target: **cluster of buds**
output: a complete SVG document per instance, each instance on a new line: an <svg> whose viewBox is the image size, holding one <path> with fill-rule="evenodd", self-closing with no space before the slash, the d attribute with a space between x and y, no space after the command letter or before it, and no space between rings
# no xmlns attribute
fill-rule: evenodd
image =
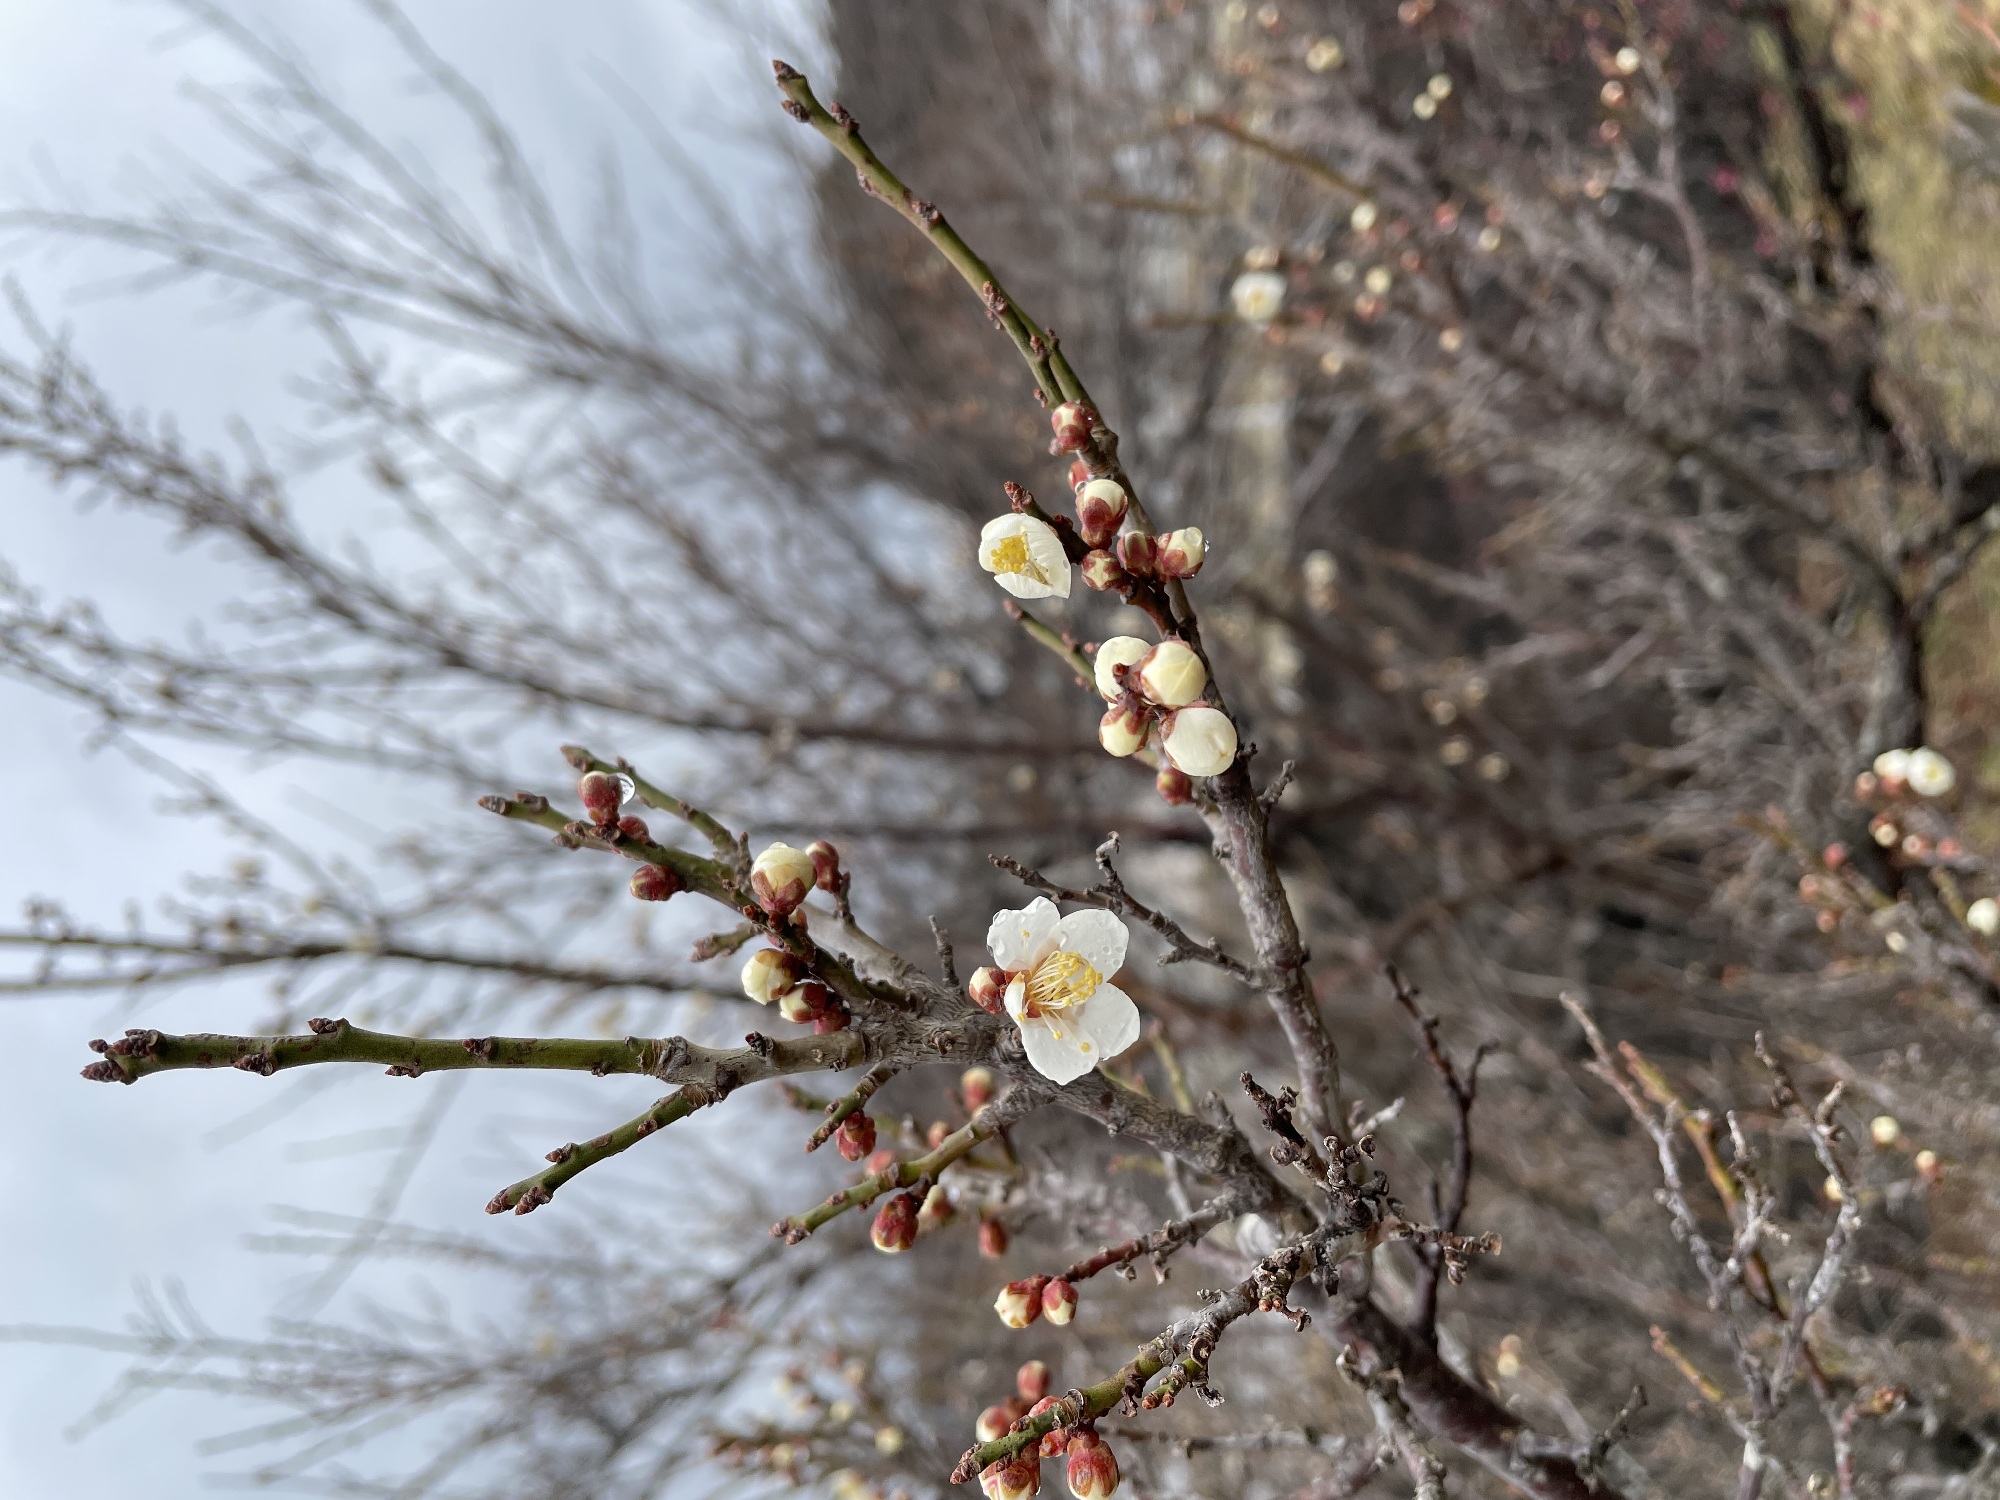
<svg viewBox="0 0 2000 1500"><path fill-rule="evenodd" d="M1036 1275L1009 1283L1001 1290L994 1304L999 1317L1009 1328L1024 1329L1042 1316L1055 1326L1066 1326L1074 1317L1078 1300L1074 1285L1064 1278Z"/></svg>
<svg viewBox="0 0 2000 1500"><path fill-rule="evenodd" d="M1184 777L1218 775L1232 764L1237 755L1237 731L1228 716L1200 699L1208 679L1201 658L1184 642L1170 638L1153 645L1133 636L1117 636L1098 646L1094 666L1096 687L1109 705L1100 722L1100 744L1115 757L1134 755L1156 737L1168 768ZM1192 789L1162 780L1161 793L1170 802L1189 800Z"/></svg>
<svg viewBox="0 0 2000 1500"><path fill-rule="evenodd" d="M817 841L804 852L781 842L771 844L756 857L751 868L751 890L759 906L774 919L783 921L799 908L813 888L837 894L843 882L837 850L829 842Z"/></svg>
<svg viewBox="0 0 2000 1500"><path fill-rule="evenodd" d="M1896 799L1906 791L1922 798L1938 798L1946 795L1956 786L1957 774L1951 762L1939 752L1927 746L1911 749L1891 749L1877 756L1870 770L1857 777L1855 791L1863 801L1881 795Z"/></svg>
<svg viewBox="0 0 2000 1500"><path fill-rule="evenodd" d="M1006 1434L1016 1421L1029 1414L1032 1407L1047 1398L1051 1381L1048 1366L1041 1360L1032 1360L1021 1364L1016 1373L1016 1394L982 1410L975 1423L975 1432L979 1443L991 1442Z"/></svg>
<svg viewBox="0 0 2000 1500"><path fill-rule="evenodd" d="M1026 1500L1039 1492L1041 1459L1065 1458L1065 1479L1075 1500L1107 1500L1118 1488L1121 1476L1114 1453L1088 1422L1075 1428L1054 1427L1042 1436L1037 1446L1025 1447L1010 1458L991 1463L980 1473L982 1491L991 1500ZM1056 1406L1056 1399L1049 1394L1050 1376L1046 1364L1031 1360L1017 1371L1017 1395L982 1410L975 1427L978 1442L987 1443L1006 1435L1023 1418L1038 1417Z"/></svg>
<svg viewBox="0 0 2000 1500"><path fill-rule="evenodd" d="M1205 560L1205 539L1199 527L1188 527L1157 535L1134 530L1115 537L1115 541L1093 546L1078 564L1085 584L1092 589L1130 594L1141 581L1189 580L1199 572ZM1125 492L1112 480L1093 480L1085 489L1101 486L1116 491L1122 507ZM1079 496L1079 516L1085 515L1085 505ZM1095 504L1089 510L1094 518L1099 512Z"/></svg>
<svg viewBox="0 0 2000 1500"><path fill-rule="evenodd" d="M794 954L773 947L755 951L744 964L740 977L745 995L760 1004L776 1005L782 1018L796 1024L810 1024L818 1034L845 1029L850 1017L844 1006L826 985L809 977L805 963Z"/></svg>
<svg viewBox="0 0 2000 1500"><path fill-rule="evenodd" d="M631 794L631 782L620 775L592 770L581 777L576 788L595 835L613 842L652 843L647 823L635 816L621 816L619 810ZM686 882L676 871L664 865L644 863L633 873L628 886L633 897L647 901L664 901L686 888Z"/></svg>

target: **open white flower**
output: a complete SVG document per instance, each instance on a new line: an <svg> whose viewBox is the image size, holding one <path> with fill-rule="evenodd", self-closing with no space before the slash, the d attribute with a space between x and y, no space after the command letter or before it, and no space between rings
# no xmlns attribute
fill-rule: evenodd
<svg viewBox="0 0 2000 1500"><path fill-rule="evenodd" d="M1118 667L1135 667L1151 653L1153 645L1138 637L1122 635L1109 638L1100 644L1094 659L1095 686L1106 701L1117 701L1123 689L1114 670ZM1131 685L1137 687L1136 680Z"/></svg>
<svg viewBox="0 0 2000 1500"><path fill-rule="evenodd" d="M1919 747L1909 753L1905 774L1906 781L1911 790L1923 797L1941 797L1950 792L1956 784L1956 771L1950 761L1940 753L1928 747Z"/></svg>
<svg viewBox="0 0 2000 1500"><path fill-rule="evenodd" d="M1261 269L1245 272L1236 279L1231 288L1230 296L1235 312L1240 319L1253 323L1268 323L1276 317L1282 305L1286 290L1286 279L1276 271Z"/></svg>
<svg viewBox="0 0 2000 1500"><path fill-rule="evenodd" d="M1071 582L1071 565L1060 536L1048 523L1024 514L1010 513L991 519L982 529L979 546L979 562L1010 593L1019 598L1069 597Z"/></svg>
<svg viewBox="0 0 2000 1500"><path fill-rule="evenodd" d="M1110 913L1093 909L1061 915L1052 901L1040 897L1023 909L996 912L987 937L994 964L1008 975L1005 1008L1019 1026L1028 1059L1037 1070L1058 1084L1070 1082L1129 1047L1140 1035L1140 1017L1134 1002L1108 980L1123 966L1128 940L1126 926Z"/></svg>

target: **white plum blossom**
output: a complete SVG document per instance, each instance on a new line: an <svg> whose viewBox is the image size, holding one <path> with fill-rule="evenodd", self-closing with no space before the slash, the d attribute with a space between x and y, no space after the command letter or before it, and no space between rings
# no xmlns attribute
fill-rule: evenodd
<svg viewBox="0 0 2000 1500"><path fill-rule="evenodd" d="M1956 784L1956 771L1950 761L1940 753L1928 747L1919 747L1909 753L1904 779L1912 791L1923 797L1941 797L1950 792Z"/></svg>
<svg viewBox="0 0 2000 1500"><path fill-rule="evenodd" d="M1906 780L1910 761L1910 751L1898 748L1884 751L1875 758L1872 767L1875 775L1884 783L1901 783Z"/></svg>
<svg viewBox="0 0 2000 1500"><path fill-rule="evenodd" d="M1071 565L1060 535L1048 523L1024 514L1010 513L991 519L982 529L979 546L979 563L1011 594L1018 598L1068 597L1071 585Z"/></svg>
<svg viewBox="0 0 2000 1500"><path fill-rule="evenodd" d="M1272 270L1250 270L1237 277L1229 293L1237 316L1244 321L1257 324L1268 323L1276 317L1282 305L1286 290L1284 275Z"/></svg>
<svg viewBox="0 0 2000 1500"><path fill-rule="evenodd" d="M1989 897L1982 897L1972 902L1967 909L1965 917L1966 924L1981 935L1991 937L2000 934L2000 904Z"/></svg>
<svg viewBox="0 0 2000 1500"><path fill-rule="evenodd" d="M1140 1016L1133 1001L1109 981L1123 965L1129 936L1123 922L1105 910L1088 909L1060 916L1054 902L1040 897L1024 909L996 912L987 939L995 966L1008 974L1005 1008L1018 1025L1029 1062L1057 1084L1069 1083L1130 1046L1140 1035Z"/></svg>

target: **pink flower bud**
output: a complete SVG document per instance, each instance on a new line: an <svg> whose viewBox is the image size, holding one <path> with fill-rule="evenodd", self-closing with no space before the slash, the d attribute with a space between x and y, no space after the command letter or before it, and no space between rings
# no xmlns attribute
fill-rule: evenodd
<svg viewBox="0 0 2000 1500"><path fill-rule="evenodd" d="M856 1111L845 1118L835 1132L834 1139L841 1156L848 1162L859 1162L875 1150L877 1135L877 1127L871 1116L864 1111Z"/></svg>
<svg viewBox="0 0 2000 1500"><path fill-rule="evenodd" d="M896 1165L897 1159L893 1151L886 1147L874 1151L863 1164L866 1172L871 1175L878 1175Z"/></svg>
<svg viewBox="0 0 2000 1500"><path fill-rule="evenodd" d="M635 816L623 816L618 821L618 827L621 833L630 839L645 842L650 842L649 826L641 819Z"/></svg>
<svg viewBox="0 0 2000 1500"><path fill-rule="evenodd" d="M910 1193L897 1193L879 1210L872 1227L871 1238L876 1248L886 1253L899 1253L910 1248L917 1238L917 1204Z"/></svg>
<svg viewBox="0 0 2000 1500"><path fill-rule="evenodd" d="M982 1410L976 1421L975 1430L977 1441L982 1444L994 1441L1008 1432L1012 1425L1013 1415L1006 1406L994 1405Z"/></svg>
<svg viewBox="0 0 2000 1500"><path fill-rule="evenodd" d="M779 996L777 1002L780 1015L787 1021L796 1024L810 1024L828 1013L832 996L826 986L815 981L807 981L796 985Z"/></svg>
<svg viewBox="0 0 2000 1500"><path fill-rule="evenodd" d="M851 1015L838 1000L831 1000L824 1011L813 1020L812 1026L815 1034L830 1034L846 1029L850 1023Z"/></svg>
<svg viewBox="0 0 2000 1500"><path fill-rule="evenodd" d="M1000 1258L1005 1255L1008 1244L1008 1234L1003 1224L999 1220L981 1219L978 1233L978 1245L980 1254L987 1258Z"/></svg>
<svg viewBox="0 0 2000 1500"><path fill-rule="evenodd" d="M968 984L968 992L973 1001L984 1010L996 1014L1002 1011L1008 980L1005 971L992 967L981 967L974 972Z"/></svg>
<svg viewBox="0 0 2000 1500"><path fill-rule="evenodd" d="M1039 1360L1031 1360L1021 1365L1017 1371L1017 1392L1022 1399L1031 1403L1042 1401L1050 1392L1050 1372L1046 1363Z"/></svg>
<svg viewBox="0 0 2000 1500"><path fill-rule="evenodd" d="M742 988L748 997L760 1004L771 1004L795 986L805 973L804 963L792 954L776 949L765 948L752 953L744 965L740 975Z"/></svg>
<svg viewBox="0 0 2000 1500"><path fill-rule="evenodd" d="M1074 492L1081 489L1092 477L1086 462L1079 458L1072 461L1068 474L1069 481Z"/></svg>
<svg viewBox="0 0 2000 1500"><path fill-rule="evenodd" d="M821 840L810 844L806 852L815 873L815 883L820 890L832 893L837 890L840 878L839 856L836 848L829 842Z"/></svg>
<svg viewBox="0 0 2000 1500"><path fill-rule="evenodd" d="M1095 423L1095 414L1087 407L1071 401L1057 407L1051 413L1055 451L1073 453L1088 445Z"/></svg>
<svg viewBox="0 0 2000 1500"><path fill-rule="evenodd" d="M1076 493L1075 504L1079 533L1087 546L1095 549L1106 547L1116 538L1129 504L1129 498L1123 487L1112 479L1090 479Z"/></svg>
<svg viewBox="0 0 2000 1500"><path fill-rule="evenodd" d="M993 1074L985 1067L973 1067L962 1073L960 1081L960 1093L968 1113L975 1113L993 1099Z"/></svg>
<svg viewBox="0 0 2000 1500"><path fill-rule="evenodd" d="M1115 551L1117 560L1128 574L1142 578L1155 576L1158 562L1158 544L1154 537L1142 532L1127 532L1116 540Z"/></svg>
<svg viewBox="0 0 2000 1500"><path fill-rule="evenodd" d="M632 893L642 901L664 901L675 892L687 890L686 882L664 865L642 865L632 872Z"/></svg>
<svg viewBox="0 0 2000 1500"><path fill-rule="evenodd" d="M1099 734L1100 743L1107 753L1120 758L1131 756L1145 745L1152 726L1150 714L1141 709L1113 706L1101 717Z"/></svg>
<svg viewBox="0 0 2000 1500"><path fill-rule="evenodd" d="M623 799L623 788L615 775L592 770L581 777L577 786L578 795L586 812L592 821L600 825L616 824L618 818L618 811Z"/></svg>
<svg viewBox="0 0 2000 1500"><path fill-rule="evenodd" d="M1193 799L1192 780L1187 774L1168 764L1161 768L1156 777L1156 787L1162 799L1170 805L1181 806L1190 804Z"/></svg>
<svg viewBox="0 0 2000 1500"><path fill-rule="evenodd" d="M1195 526L1175 530L1156 539L1158 550L1156 566L1161 577L1171 579L1190 579L1199 572L1205 558L1205 543L1202 531Z"/></svg>
<svg viewBox="0 0 2000 1500"><path fill-rule="evenodd" d="M980 1483L987 1500L1031 1500L1038 1492L1040 1475L1039 1464L1031 1455L1008 1461L996 1461L981 1472Z"/></svg>
<svg viewBox="0 0 2000 1500"><path fill-rule="evenodd" d="M1065 1476L1071 1494L1078 1500L1107 1500L1119 1486L1121 1475L1112 1449L1093 1432L1079 1432L1070 1439Z"/></svg>
<svg viewBox="0 0 2000 1500"><path fill-rule="evenodd" d="M1067 1325L1074 1317L1078 1299L1074 1286L1067 1280L1059 1277L1049 1281L1042 1292L1042 1311L1050 1323L1057 1326Z"/></svg>
<svg viewBox="0 0 2000 1500"><path fill-rule="evenodd" d="M808 855L783 843L774 843L758 855L752 866L751 879L753 893L759 905L772 916L782 918L798 907L816 882L815 864Z"/></svg>
<svg viewBox="0 0 2000 1500"><path fill-rule="evenodd" d="M1849 852L1843 842L1834 842L1827 845L1823 852L1823 860L1829 870L1838 870L1848 862Z"/></svg>
<svg viewBox="0 0 2000 1500"><path fill-rule="evenodd" d="M1099 591L1121 590L1131 579L1112 551L1099 547L1087 553L1079 565L1082 578L1087 587Z"/></svg>
<svg viewBox="0 0 2000 1500"><path fill-rule="evenodd" d="M1038 1275L1008 1283L997 1297L994 1305L997 1314L1008 1327L1016 1329L1025 1328L1039 1317L1043 1310L1043 1291L1049 1278Z"/></svg>

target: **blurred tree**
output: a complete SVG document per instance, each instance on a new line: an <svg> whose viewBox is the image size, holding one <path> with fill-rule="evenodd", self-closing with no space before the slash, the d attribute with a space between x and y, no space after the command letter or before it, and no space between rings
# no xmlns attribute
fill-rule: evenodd
<svg viewBox="0 0 2000 1500"><path fill-rule="evenodd" d="M243 1342L164 1311L132 1336L133 1382L275 1395L298 1409L263 1477L348 1494L640 1495L757 1477L855 1491L937 1488L1027 1343L977 1309L1000 1283L972 1242L1044 1276L1184 1257L1222 1292L1085 1290L1054 1386L1115 1408L1126 1375L1208 1388L1211 1344L1229 1412L1106 1415L1099 1428L1146 1491L1349 1494L1370 1483L1475 1493L1980 1495L1995 1485L1994 889L1987 540L1999 516L1986 284L1996 204L1980 113L2000 92L1992 6L1478 3L943 7L899 2L829 8L839 113L780 72L789 102L843 153L863 139L935 210L794 140L811 236L748 218L695 148L638 112L689 238L649 246L612 192L601 228L575 233L484 100L392 10L369 8L489 149L492 201L471 207L342 111L296 59L218 11L190 7L258 63L268 84L235 118L264 168L124 219L20 210L13 224L124 243L165 268L306 308L326 340L321 455L350 459L401 509L407 528L360 555L263 460L198 457L123 409L55 338L0 369L0 449L236 551L256 634L237 643L135 641L9 581L0 660L142 746L198 735L268 754L358 762L457 797L545 781L547 744L580 738L643 771L642 800L708 839L703 856L514 794L495 809L557 829L559 849L453 814L399 842L397 896L197 787L274 864L151 929L97 932L42 908L16 933L27 988L163 986L263 966L289 1032L337 985L344 1011L425 1039L618 1008L610 1029L723 1042L736 1023L686 1005L759 931L813 966L848 1027L712 1053L683 1043L418 1041L329 1022L296 1039L132 1037L111 1046L97 1077L229 1061L258 1073L334 1056L423 1070L520 1062L654 1073L683 1092L495 1199L531 1210L578 1170L760 1077L860 1062L881 1151L849 1196L893 1205L938 1174L958 1220L901 1257L872 1257L844 1218L793 1249L750 1243L719 1207L700 1254L635 1222L567 1260L510 1260L534 1334L300 1324ZM1064 494L1016 342L1053 405L1062 374L1022 306L1047 319L1105 421L1083 462L1131 487L1157 530L1199 525L1213 551L1182 602L1167 587L1035 601L1018 624L971 563L1005 480ZM1150 950L1120 977L1145 1019L1143 1044L1057 1092L962 990L969 935L1024 897L1016 879L1126 917ZM1176 804L1093 745L1088 644L1165 620L1202 647L1250 755ZM750 894L741 833L839 841L841 866L806 935L754 904L683 963L631 942L607 847L735 907ZM384 1426L431 1415L436 1460L411 1473L348 1467ZM993 271L987 321L936 242L948 222ZM367 1250L492 1257L443 1238L370 1230ZM713 1168L719 1197L780 1180L736 1161ZM1316 1332L1249 1315L1293 1295ZM1238 1089L1243 1074L1297 1079L1304 1099ZM287 1248L353 1253L339 1224ZM752 1394L785 1370L785 1410Z"/></svg>

